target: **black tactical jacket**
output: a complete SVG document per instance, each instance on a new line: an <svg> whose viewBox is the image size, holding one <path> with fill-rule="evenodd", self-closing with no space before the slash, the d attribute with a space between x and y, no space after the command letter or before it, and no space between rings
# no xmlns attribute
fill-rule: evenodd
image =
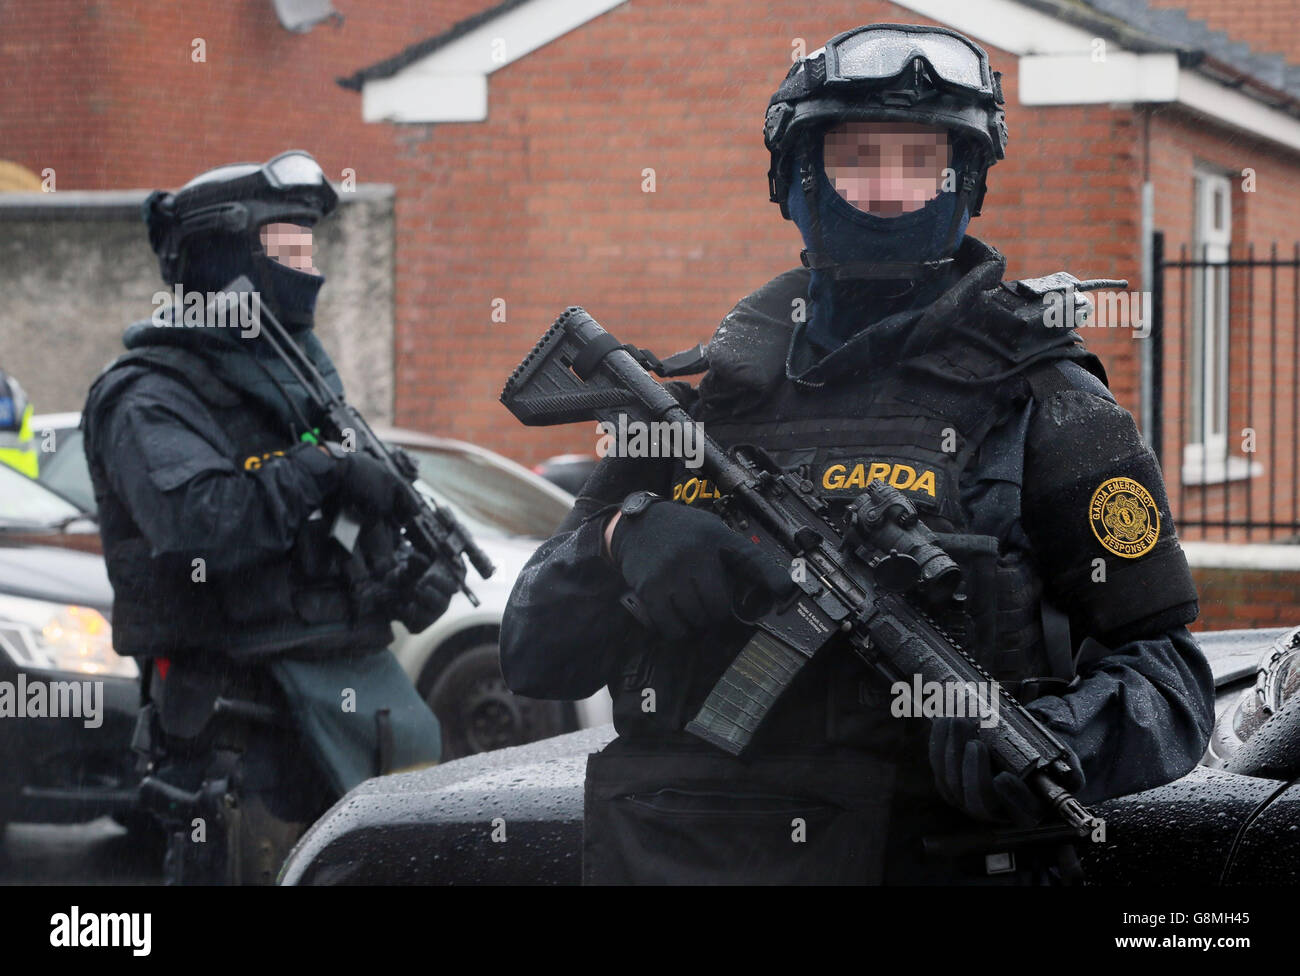
<svg viewBox="0 0 1300 976"><path fill-rule="evenodd" d="M309 444L297 443L293 429L209 371L203 357L185 348L155 346L129 353L98 377L84 409L85 448L96 493L108 573L114 589L114 648L124 655L169 657L179 660L243 659L273 654L324 656L384 647L392 641L390 615L365 594L364 582L380 575L396 544L390 528L379 522L365 529L350 557L330 539L337 462Z"/></svg>

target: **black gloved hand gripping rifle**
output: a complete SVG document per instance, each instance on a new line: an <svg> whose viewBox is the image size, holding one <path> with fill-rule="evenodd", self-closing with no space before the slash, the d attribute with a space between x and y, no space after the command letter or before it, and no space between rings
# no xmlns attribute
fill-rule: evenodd
<svg viewBox="0 0 1300 976"><path fill-rule="evenodd" d="M469 602L476 607L480 602L465 582L467 572L461 556L467 557L482 578L489 579L495 568L452 512L421 493L413 484L418 474L405 452L393 451L374 433L360 413L329 386L313 363L264 303L260 303L262 337L284 363L297 382L303 387L321 419L320 425L303 439L351 443L356 451L364 452L383 464L404 500L400 526L406 540L432 564L440 564L451 571ZM346 550L352 551L361 525L355 514L343 510L338 513L331 533ZM241 275L218 293L214 301L232 303L242 300L239 296L255 292L251 280ZM216 321L238 322L233 304L224 310L227 317Z"/></svg>

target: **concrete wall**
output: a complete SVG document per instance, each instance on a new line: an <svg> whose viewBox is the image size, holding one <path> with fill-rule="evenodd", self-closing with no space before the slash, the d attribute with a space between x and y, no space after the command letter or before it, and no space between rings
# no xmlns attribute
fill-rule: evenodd
<svg viewBox="0 0 1300 976"><path fill-rule="evenodd" d="M81 409L90 382L122 349L120 338L125 325L151 315L153 293L164 288L139 214L145 191L62 192L0 195L0 366L20 379L39 413ZM342 194L340 208L316 229L316 264L327 277L318 305L318 333L338 365L351 401L377 423L392 419L394 399L394 278L393 187L378 184Z"/></svg>

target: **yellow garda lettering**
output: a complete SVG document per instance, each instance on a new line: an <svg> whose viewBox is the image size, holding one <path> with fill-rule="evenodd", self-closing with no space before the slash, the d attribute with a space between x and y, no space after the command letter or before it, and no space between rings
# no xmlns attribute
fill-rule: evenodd
<svg viewBox="0 0 1300 976"><path fill-rule="evenodd" d="M681 501L687 504L692 504L699 500L717 499L723 497L716 485L712 484L709 480L693 477L684 482L674 485L672 498L676 501Z"/></svg>
<svg viewBox="0 0 1300 976"><path fill-rule="evenodd" d="M868 483L875 481L886 481L889 485L903 490L924 491L932 498L936 496L936 480L934 471L927 469L919 473L911 466L899 463L872 462L868 465L859 463L850 468L842 464L832 464L825 469L822 480L823 487L828 490L864 489Z"/></svg>
<svg viewBox="0 0 1300 976"><path fill-rule="evenodd" d="M276 450L260 455L251 455L244 460L243 464L244 470L249 471L259 470L264 462L269 460L272 456L284 456L284 451L280 450Z"/></svg>

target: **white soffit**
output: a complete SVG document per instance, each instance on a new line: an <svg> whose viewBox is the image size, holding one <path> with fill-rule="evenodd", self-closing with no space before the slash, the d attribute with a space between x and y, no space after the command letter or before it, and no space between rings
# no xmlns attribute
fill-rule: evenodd
<svg viewBox="0 0 1300 976"><path fill-rule="evenodd" d="M1107 40L1104 61L1093 62L1093 36L1086 31L1011 0L893 0L897 4L953 28L985 44L1019 55L1019 100L1022 105L1057 105L1173 103L1199 113L1220 123L1293 149L1300 150L1300 120L1189 69L1180 69L1173 53L1134 54Z"/></svg>
<svg viewBox="0 0 1300 976"><path fill-rule="evenodd" d="M386 78L365 81L362 92L362 109L364 121L428 122L481 121L487 119L487 76L618 6L628 0L533 0L500 15Z"/></svg>
<svg viewBox="0 0 1300 976"><path fill-rule="evenodd" d="M1176 54L1136 54L1110 50L1103 61L1094 61L1091 55L1060 54L1022 56L1019 61L1019 81L1020 103L1026 105L1068 105L1104 103L1170 102L1177 99L1180 72Z"/></svg>

